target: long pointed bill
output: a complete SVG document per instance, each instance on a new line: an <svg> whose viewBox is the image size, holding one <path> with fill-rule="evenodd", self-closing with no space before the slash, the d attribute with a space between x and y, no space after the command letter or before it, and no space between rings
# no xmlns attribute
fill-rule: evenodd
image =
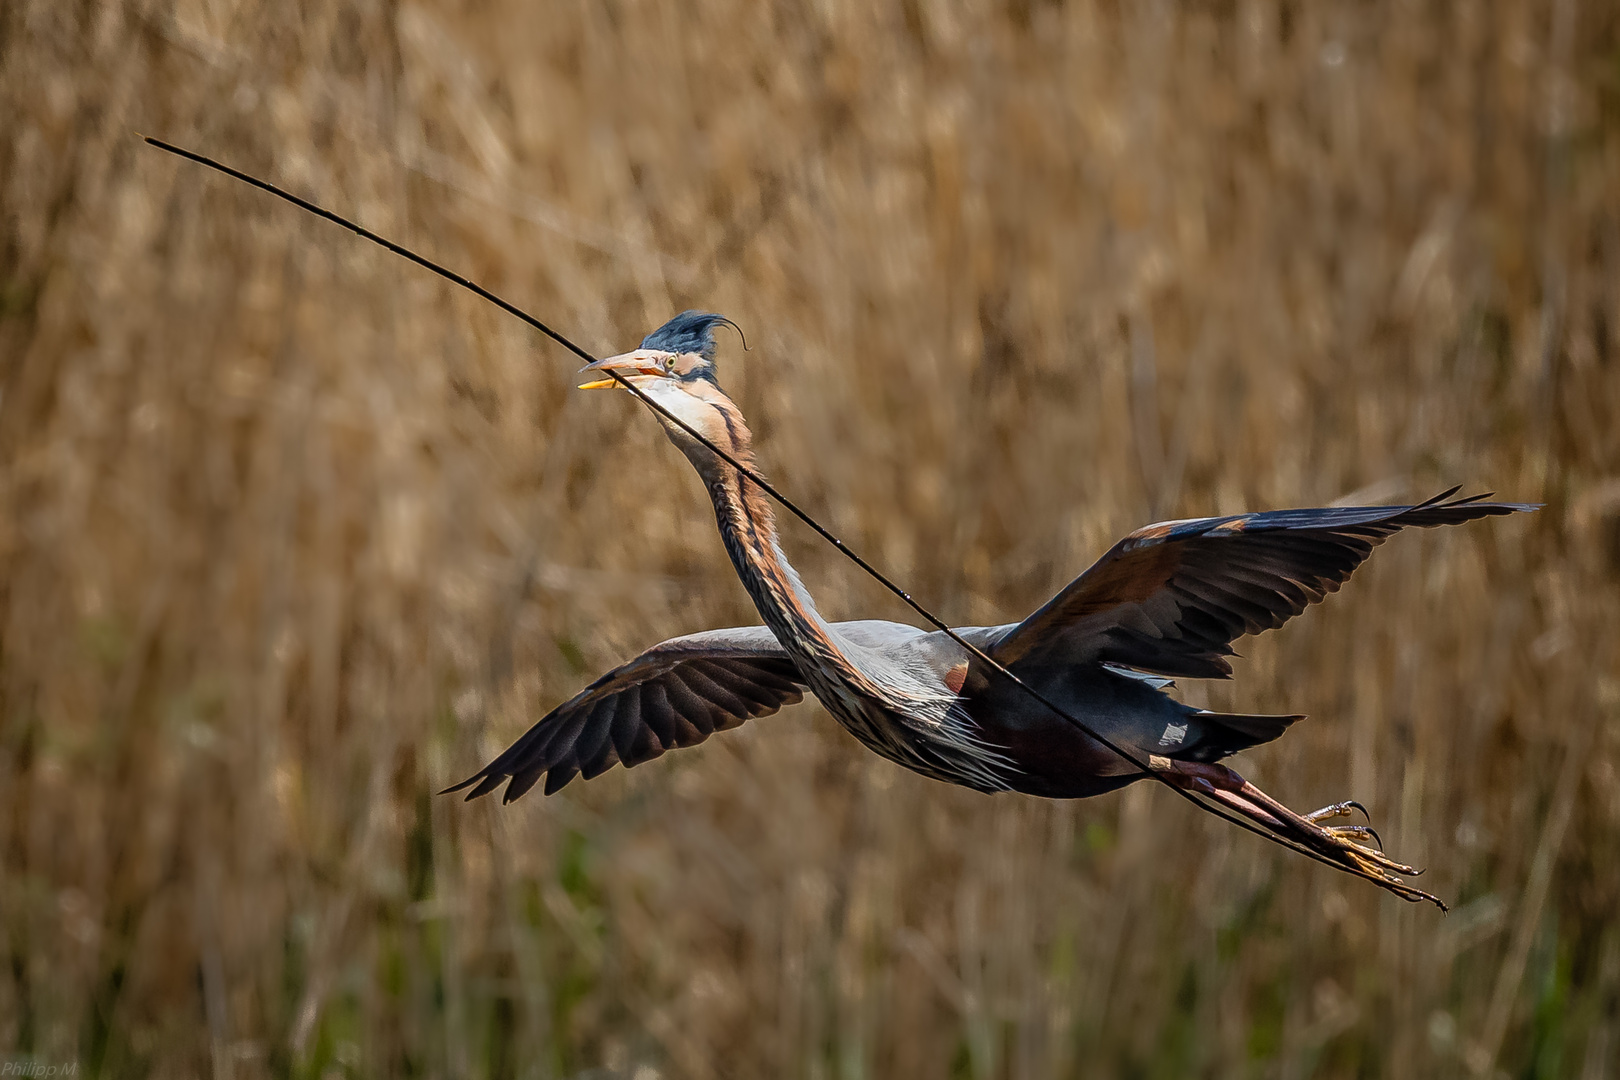
<svg viewBox="0 0 1620 1080"><path fill-rule="evenodd" d="M659 376L665 374L660 362L662 355L650 351L638 350L599 360L581 368L581 372L616 372L622 376ZM610 376L580 384L578 388L584 390L610 388L620 384Z"/></svg>

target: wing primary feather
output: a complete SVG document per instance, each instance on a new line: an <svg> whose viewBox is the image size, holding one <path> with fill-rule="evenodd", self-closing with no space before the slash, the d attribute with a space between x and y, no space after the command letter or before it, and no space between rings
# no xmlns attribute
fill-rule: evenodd
<svg viewBox="0 0 1620 1080"><path fill-rule="evenodd" d="M617 751L611 739L614 721L620 704L618 695L606 699L592 712L575 743L572 761L579 769L581 776L586 779L591 779L605 771L619 760Z"/></svg>
<svg viewBox="0 0 1620 1080"><path fill-rule="evenodd" d="M711 714L715 710L685 682L680 671L675 671L661 684L668 698L680 716L701 734L699 740L713 734L715 727Z"/></svg>
<svg viewBox="0 0 1620 1080"><path fill-rule="evenodd" d="M481 781L465 798L467 802L483 796L497 789L506 779L506 773L481 773L456 788L449 790L458 790L475 780Z"/></svg>
<svg viewBox="0 0 1620 1080"><path fill-rule="evenodd" d="M641 714L639 691L633 688L620 695L621 705L615 718L612 738L620 761L628 768L645 762L662 754L665 750L650 726L646 724Z"/></svg>
<svg viewBox="0 0 1620 1080"><path fill-rule="evenodd" d="M571 765L555 765L547 772L544 790L544 794L548 796L554 794L578 775L578 770Z"/></svg>
<svg viewBox="0 0 1620 1080"><path fill-rule="evenodd" d="M677 722L657 683L649 683L637 688L639 713L642 723L647 726L664 750L682 745L677 741Z"/></svg>
<svg viewBox="0 0 1620 1080"><path fill-rule="evenodd" d="M513 775L502 796L502 804L509 804L530 790L544 773L544 768L531 768L519 772Z"/></svg>

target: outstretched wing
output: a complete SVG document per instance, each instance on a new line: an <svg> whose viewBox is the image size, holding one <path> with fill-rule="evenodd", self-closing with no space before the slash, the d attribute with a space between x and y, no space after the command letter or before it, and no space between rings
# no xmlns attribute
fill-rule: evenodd
<svg viewBox="0 0 1620 1080"><path fill-rule="evenodd" d="M502 800L508 803L524 794L545 774L545 794L552 794L578 775L591 779L616 764L633 766L662 755L668 749L697 745L714 733L775 712L803 697L803 681L796 667L766 627L751 627L711 631L668 640L608 673L546 716L476 775L442 793L458 791L477 783L468 800L490 793L510 778Z"/></svg>
<svg viewBox="0 0 1620 1080"><path fill-rule="evenodd" d="M1108 661L1165 675L1194 678L1230 676L1231 642L1237 637L1277 627L1338 588L1383 539L1405 527L1434 527L1535 509L1535 505L1484 501L1487 494L1445 503L1457 488L1419 505L1288 510L1154 524L1135 531L999 642L991 654L1003 664Z"/></svg>

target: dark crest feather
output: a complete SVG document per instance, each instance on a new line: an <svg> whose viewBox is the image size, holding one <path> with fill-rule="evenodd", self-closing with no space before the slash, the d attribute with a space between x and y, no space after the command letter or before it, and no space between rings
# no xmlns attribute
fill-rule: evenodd
<svg viewBox="0 0 1620 1080"><path fill-rule="evenodd" d="M713 334L715 326L728 325L741 332L734 322L723 315L687 309L644 337L640 348L658 350L677 354L686 353L697 354L712 362L716 347Z"/></svg>

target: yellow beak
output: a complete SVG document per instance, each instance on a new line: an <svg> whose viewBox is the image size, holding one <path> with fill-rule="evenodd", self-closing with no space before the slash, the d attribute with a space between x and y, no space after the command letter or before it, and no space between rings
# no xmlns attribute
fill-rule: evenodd
<svg viewBox="0 0 1620 1080"><path fill-rule="evenodd" d="M620 377L640 376L659 376L666 373L660 363L660 356L645 350L636 350L631 352L598 360L581 369L585 372L604 372L617 373ZM578 389L587 390L609 388L620 385L618 380L610 376L579 384Z"/></svg>

